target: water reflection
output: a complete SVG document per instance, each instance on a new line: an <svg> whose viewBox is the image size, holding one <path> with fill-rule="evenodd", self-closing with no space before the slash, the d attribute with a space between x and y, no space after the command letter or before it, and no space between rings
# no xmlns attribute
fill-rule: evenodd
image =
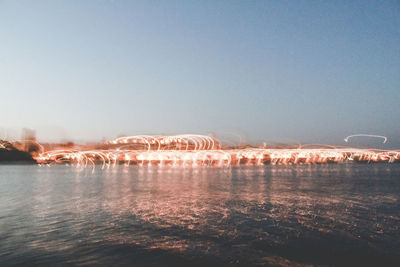
<svg viewBox="0 0 400 267"><path fill-rule="evenodd" d="M295 263L310 264L376 263L398 260L400 218L398 214L400 191L400 169L398 165L363 165L344 164L338 165L248 166L224 168L210 167L188 168L118 166L105 170L79 172L68 166L39 167L35 166L2 166L0 185L0 235L0 258L7 263L64 264L112 264L116 258L123 261L149 264L184 265L191 263L238 264L259 264L290 265Z"/></svg>

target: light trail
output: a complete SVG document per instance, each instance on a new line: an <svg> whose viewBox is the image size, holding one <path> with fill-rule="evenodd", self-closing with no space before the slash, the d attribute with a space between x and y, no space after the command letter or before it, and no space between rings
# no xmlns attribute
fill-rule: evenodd
<svg viewBox="0 0 400 267"><path fill-rule="evenodd" d="M219 141L209 136L184 134L172 136L154 136L144 135L121 137L104 143L103 149L73 150L56 150L39 153L34 159L40 164L52 164L71 163L82 168L99 164L102 169L111 167L117 164L147 166L215 166L249 165L278 164L305 164L355 162L386 162L391 163L400 161L400 150L383 150L328 146L324 145L306 145L293 148L278 148L250 147L237 149L228 147L222 148Z"/></svg>
<svg viewBox="0 0 400 267"><path fill-rule="evenodd" d="M386 143L387 141L387 137L378 135L362 134L356 134L348 136L343 140L346 142L348 142L350 138L357 137L371 137L380 138L384 139L383 143Z"/></svg>
<svg viewBox="0 0 400 267"><path fill-rule="evenodd" d="M209 150L218 149L220 146L219 142L210 136L190 134L185 134L183 135L166 136L162 135L158 136L142 135L130 136L122 137L106 142L106 144L114 145L118 145L122 144L127 145L136 145L145 147L148 151L153 150Z"/></svg>

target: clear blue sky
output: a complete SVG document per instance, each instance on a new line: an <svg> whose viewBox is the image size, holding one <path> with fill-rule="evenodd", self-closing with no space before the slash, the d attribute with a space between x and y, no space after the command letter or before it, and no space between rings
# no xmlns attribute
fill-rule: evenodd
<svg viewBox="0 0 400 267"><path fill-rule="evenodd" d="M400 6L398 1L139 1L0 1L0 124L1 128L30 127L36 129L40 140L56 140L62 138L77 140L99 140L103 137L111 138L120 134L169 133L212 133L233 132L246 135L249 140L297 140L304 142L342 144L346 135L361 133L385 135L389 138L388 145L400 147Z"/></svg>

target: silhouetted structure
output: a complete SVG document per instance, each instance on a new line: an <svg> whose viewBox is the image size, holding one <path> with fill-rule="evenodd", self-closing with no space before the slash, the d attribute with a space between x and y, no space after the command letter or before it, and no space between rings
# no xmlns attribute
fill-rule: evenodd
<svg viewBox="0 0 400 267"><path fill-rule="evenodd" d="M0 140L0 163L5 162L16 162L31 163L35 163L35 161L30 154L30 153L18 150L10 143L6 141L2 140Z"/></svg>

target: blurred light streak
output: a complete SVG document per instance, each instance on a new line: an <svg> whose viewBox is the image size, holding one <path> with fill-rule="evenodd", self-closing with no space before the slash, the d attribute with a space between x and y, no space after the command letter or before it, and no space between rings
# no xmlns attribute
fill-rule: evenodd
<svg viewBox="0 0 400 267"><path fill-rule="evenodd" d="M383 143L386 143L387 141L387 137L378 135L362 134L356 134L348 136L343 140L346 142L348 142L350 138L357 137L371 137L380 138L384 139Z"/></svg>
<svg viewBox="0 0 400 267"><path fill-rule="evenodd" d="M94 167L97 163L103 168L108 168L117 164L148 166L212 166L253 165L276 164L299 164L357 162L386 162L391 163L400 161L400 150L383 150L322 145L305 145L294 148L280 148L250 147L240 148L222 147L219 141L212 137L203 135L193 135L185 134L170 136L158 136L142 135L122 137L104 143L101 149L69 149L53 150L39 153L34 159L40 164L53 164L70 163L74 164L79 168L84 168L90 165Z"/></svg>

